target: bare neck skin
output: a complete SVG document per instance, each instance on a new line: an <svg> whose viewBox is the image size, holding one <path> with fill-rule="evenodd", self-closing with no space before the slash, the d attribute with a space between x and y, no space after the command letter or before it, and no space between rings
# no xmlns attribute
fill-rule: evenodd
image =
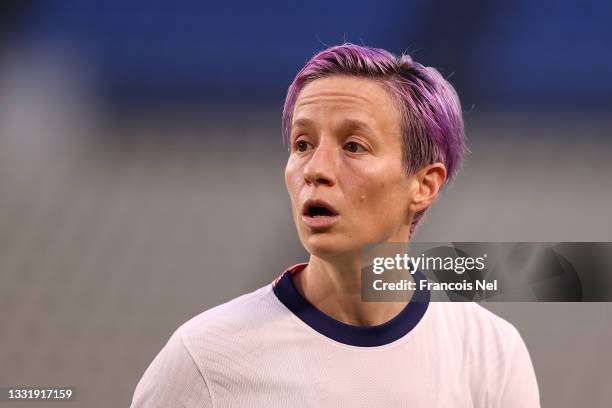
<svg viewBox="0 0 612 408"><path fill-rule="evenodd" d="M361 302L361 273L359 265L359 258L354 256L341 259L325 260L311 254L309 264L305 269L293 276L293 281L300 294L319 310L338 321L351 325L362 326L374 326L383 324L397 316L405 307L409 300L405 302Z"/></svg>

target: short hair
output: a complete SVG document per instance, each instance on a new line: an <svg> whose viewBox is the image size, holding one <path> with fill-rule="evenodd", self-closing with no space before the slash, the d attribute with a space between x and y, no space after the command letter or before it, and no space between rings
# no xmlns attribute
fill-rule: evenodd
<svg viewBox="0 0 612 408"><path fill-rule="evenodd" d="M412 175L422 168L435 162L442 162L447 170L447 183L456 175L466 149L464 129L460 101L453 87L435 68L426 67L415 61L407 54L397 56L385 50L345 43L324 50L312 57L298 73L289 87L284 105L282 123L284 140L290 140L292 116L298 96L305 85L315 80L335 75L345 75L372 79L380 82L386 87L397 104L400 114L400 129L402 137L402 162L407 175ZM426 209L415 214L411 228L412 233Z"/></svg>

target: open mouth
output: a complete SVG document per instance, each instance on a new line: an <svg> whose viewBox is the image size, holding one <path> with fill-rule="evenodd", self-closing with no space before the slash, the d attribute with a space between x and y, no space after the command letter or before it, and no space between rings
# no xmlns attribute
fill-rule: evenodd
<svg viewBox="0 0 612 408"><path fill-rule="evenodd" d="M326 231L338 222L340 216L336 210L330 205L323 201L315 200L309 200L304 203L304 207L302 213L302 220L305 225L309 227L312 232L322 232Z"/></svg>
<svg viewBox="0 0 612 408"><path fill-rule="evenodd" d="M304 205L302 215L302 219L305 225L309 227L313 231L325 231L330 228L338 222L340 218L339 213L330 205L325 202L317 200L307 200Z"/></svg>
<svg viewBox="0 0 612 408"><path fill-rule="evenodd" d="M307 214L308 216L313 217L333 216L337 214L328 208L324 206L318 205L308 206Z"/></svg>
<svg viewBox="0 0 612 408"><path fill-rule="evenodd" d="M338 215L337 211L327 203L320 201L309 200L304 204L303 215L310 217L316 218L321 217L332 217Z"/></svg>

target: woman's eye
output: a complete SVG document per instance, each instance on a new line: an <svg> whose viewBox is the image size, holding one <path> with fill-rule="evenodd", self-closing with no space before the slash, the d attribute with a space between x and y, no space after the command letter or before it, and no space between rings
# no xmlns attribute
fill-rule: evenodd
<svg viewBox="0 0 612 408"><path fill-rule="evenodd" d="M365 148L358 143L354 142L350 142L345 145L345 149L353 153L357 153L366 151Z"/></svg>
<svg viewBox="0 0 612 408"><path fill-rule="evenodd" d="M306 141L302 140L298 140L295 144L296 150L300 152L304 152L308 150L309 145Z"/></svg>

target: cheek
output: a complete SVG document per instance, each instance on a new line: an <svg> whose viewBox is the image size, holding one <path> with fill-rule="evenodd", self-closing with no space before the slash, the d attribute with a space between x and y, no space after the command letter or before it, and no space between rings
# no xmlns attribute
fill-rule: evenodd
<svg viewBox="0 0 612 408"><path fill-rule="evenodd" d="M387 201L386 192L386 184L380 180L380 177L361 177L353 180L348 186L354 209L356 210L358 219L362 222L367 222L376 219L382 212L386 211L386 207L385 202Z"/></svg>
<svg viewBox="0 0 612 408"><path fill-rule="evenodd" d="M300 172L298 168L293 160L289 159L286 166L285 171L285 182L286 188L289 194L292 204L296 204L295 203L298 197L300 186L299 184L301 179Z"/></svg>
<svg viewBox="0 0 612 408"><path fill-rule="evenodd" d="M354 206L357 211L357 216L361 223L378 225L382 227L388 223L396 223L396 218L400 218L406 209L406 192L407 186L404 179L400 177L380 177L385 172L381 171L374 174L365 173L360 177L349 184L352 192Z"/></svg>

